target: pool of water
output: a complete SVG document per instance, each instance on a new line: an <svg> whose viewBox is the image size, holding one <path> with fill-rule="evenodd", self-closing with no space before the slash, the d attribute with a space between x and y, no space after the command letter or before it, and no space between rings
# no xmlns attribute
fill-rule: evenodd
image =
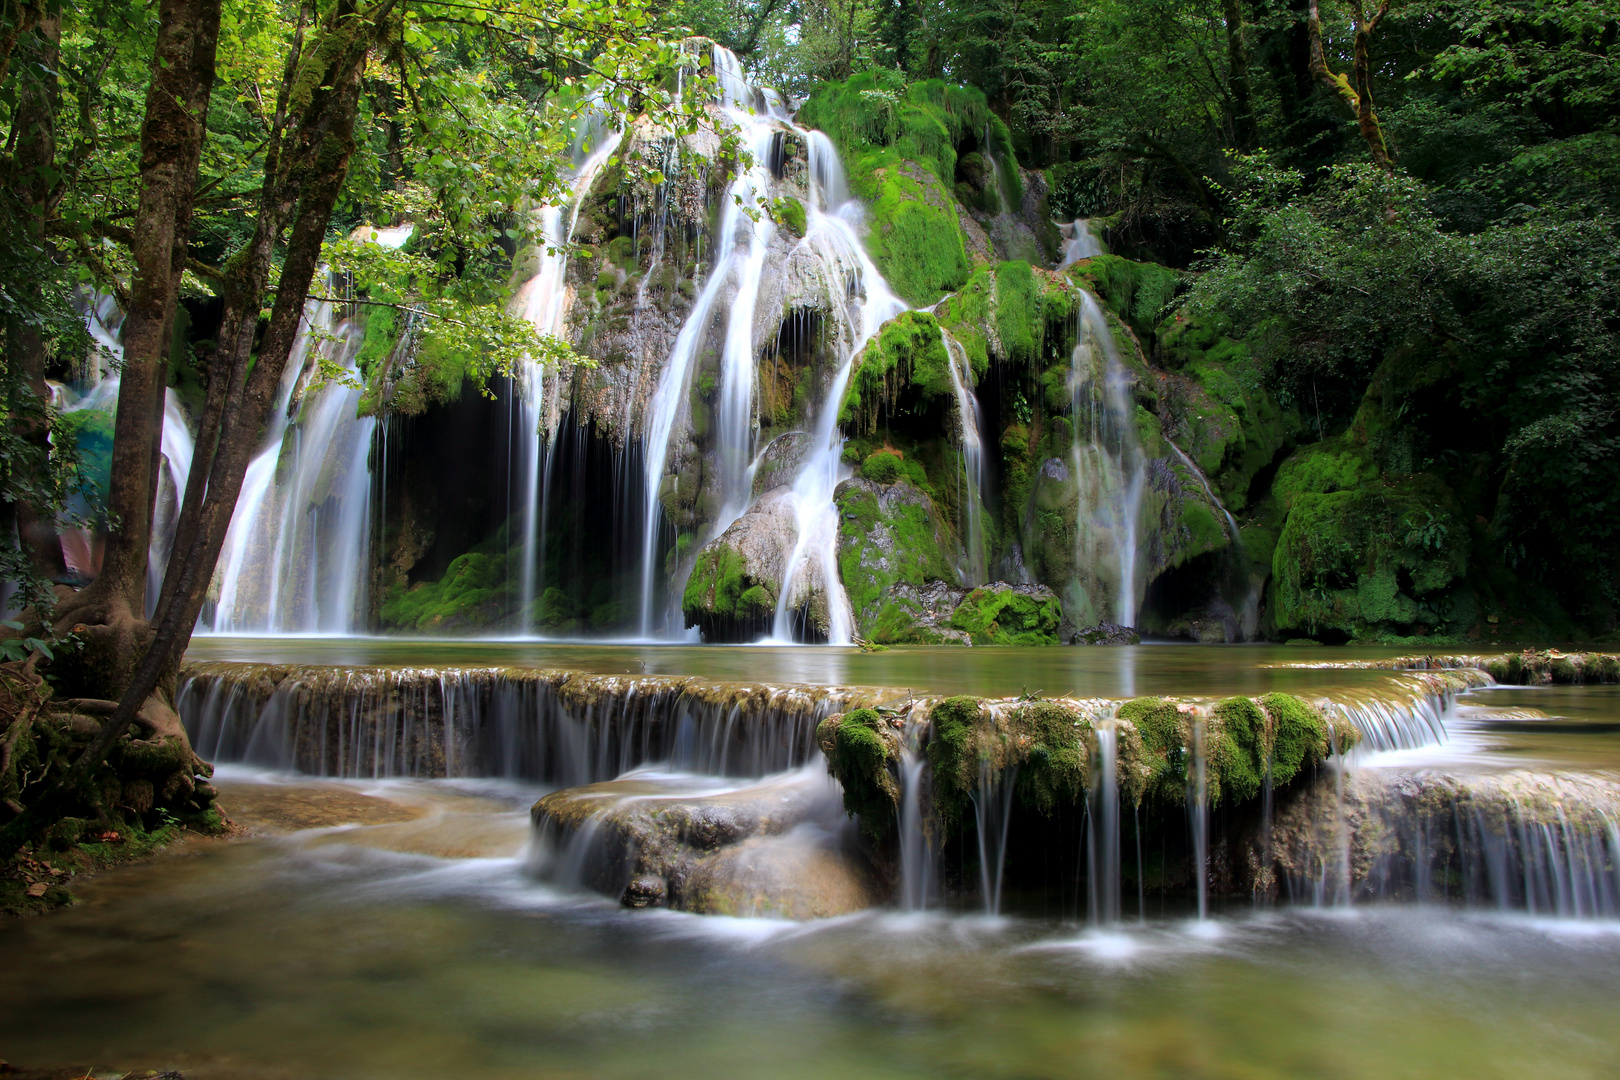
<svg viewBox="0 0 1620 1080"><path fill-rule="evenodd" d="M48 917L0 924L0 1049L10 1061L100 1068L179 1067L190 1077L691 1077L1322 1078L1612 1076L1620 1044L1613 1004L1620 992L1620 924L1557 922L1419 906L1333 910L1240 908L1203 923L1171 918L1099 931L1072 922L873 912L809 925L637 911L542 886L525 870L525 811L533 790L424 781L366 785L225 776L223 798L269 832L252 840L204 844L82 884L83 904Z"/></svg>
<svg viewBox="0 0 1620 1080"><path fill-rule="evenodd" d="M583 644L455 639L375 638L256 638L194 637L187 659L323 665L514 666L569 669L602 674L657 674L752 682L878 686L929 694L971 693L986 697L1030 693L1116 698L1143 695L1221 696L1282 690L1319 694L1325 689L1375 686L1388 679L1389 672L1358 670L1314 671L1273 665L1317 661L1375 660L1404 654L1402 650L1366 647L1150 645L1116 647L978 648L899 647L877 653L827 646L703 646L632 644Z"/></svg>

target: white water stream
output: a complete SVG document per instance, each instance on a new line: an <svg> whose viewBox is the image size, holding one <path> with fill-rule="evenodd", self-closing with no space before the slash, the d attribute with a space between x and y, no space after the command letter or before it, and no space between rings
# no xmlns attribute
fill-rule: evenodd
<svg viewBox="0 0 1620 1080"><path fill-rule="evenodd" d="M1076 479L1078 485L1077 570L1096 574L1099 585L1111 592L1106 617L1122 626L1135 626L1142 589L1138 568L1140 518L1148 464L1137 437L1130 371L1124 365L1103 309L1093 295L1081 289L1079 327L1071 368ZM1100 617L1103 597L1088 597Z"/></svg>
<svg viewBox="0 0 1620 1080"><path fill-rule="evenodd" d="M215 603L199 622L198 633L308 633L353 634L364 628L369 584L372 473L368 465L376 419L356 416L362 392L355 361L363 335L362 323L341 316L331 302L309 301L282 380L280 394L262 449L249 465L215 573ZM401 247L415 228L408 225L370 231L370 239L384 247ZM339 365L352 381L311 384L318 376L317 353Z"/></svg>

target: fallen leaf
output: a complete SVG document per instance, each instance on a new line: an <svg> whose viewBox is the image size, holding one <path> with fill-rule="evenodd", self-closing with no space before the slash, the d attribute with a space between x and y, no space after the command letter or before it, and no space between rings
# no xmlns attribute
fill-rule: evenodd
<svg viewBox="0 0 1620 1080"><path fill-rule="evenodd" d="M25 891L28 896L37 898L43 896L48 887L47 883L42 882L38 882L28 886Z"/></svg>
<svg viewBox="0 0 1620 1080"><path fill-rule="evenodd" d="M114 842L121 839L120 834L115 831L106 831L94 835L95 840L107 842Z"/></svg>

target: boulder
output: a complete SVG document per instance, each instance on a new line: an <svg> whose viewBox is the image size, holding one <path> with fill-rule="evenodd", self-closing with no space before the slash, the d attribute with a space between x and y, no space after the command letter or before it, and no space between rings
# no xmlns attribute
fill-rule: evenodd
<svg viewBox="0 0 1620 1080"><path fill-rule="evenodd" d="M540 838L538 870L545 876L617 897L626 907L667 907L697 913L770 916L801 919L845 914L878 904L884 899L875 874L847 838L837 790L818 765L740 785L710 777L631 774L614 781L555 792L535 803L531 816Z"/></svg>

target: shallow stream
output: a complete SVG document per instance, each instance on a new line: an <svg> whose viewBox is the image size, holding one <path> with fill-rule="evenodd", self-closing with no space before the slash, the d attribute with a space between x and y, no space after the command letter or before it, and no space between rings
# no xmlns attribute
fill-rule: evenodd
<svg viewBox="0 0 1620 1080"><path fill-rule="evenodd" d="M1122 923L1099 931L1074 920L874 911L810 923L626 910L609 900L541 883L529 863L528 807L545 789L497 780L322 780L224 767L221 802L256 834L242 841L196 841L154 861L79 883L80 906L49 916L0 925L0 1056L22 1063L183 1068L188 1077L1045 1077L1611 1077L1620 1054L1620 923L1411 903L1322 908L1229 906L1202 922L1124 897ZM1194 646L1039 650L899 650L870 656L842 650L201 639L193 657L285 662L516 664L705 675L714 678L917 687L928 692L1218 695L1281 688L1312 694L1373 695L1391 672L1261 667L1269 663L1352 658L1348 651ZM1419 767L1605 772L1620 767L1620 693L1598 688L1492 688L1465 695L1446 713L1447 744L1404 753ZM1367 755L1358 768L1386 768L1401 755Z"/></svg>

